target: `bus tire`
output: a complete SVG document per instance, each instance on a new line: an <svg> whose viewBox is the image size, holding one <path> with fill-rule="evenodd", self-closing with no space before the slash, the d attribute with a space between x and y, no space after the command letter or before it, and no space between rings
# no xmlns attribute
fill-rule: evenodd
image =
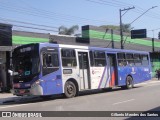
<svg viewBox="0 0 160 120"><path fill-rule="evenodd" d="M126 88L129 89L133 88L133 78L131 76L127 76L126 81Z"/></svg>
<svg viewBox="0 0 160 120"><path fill-rule="evenodd" d="M70 98L75 97L77 92L76 85L71 81L67 81L65 84L64 92L65 96L65 97Z"/></svg>

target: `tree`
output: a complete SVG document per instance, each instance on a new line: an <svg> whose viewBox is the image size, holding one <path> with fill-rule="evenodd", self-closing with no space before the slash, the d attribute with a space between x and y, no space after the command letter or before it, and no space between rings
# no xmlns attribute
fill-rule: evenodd
<svg viewBox="0 0 160 120"><path fill-rule="evenodd" d="M107 29L111 29L115 30L120 31L120 27L115 25L101 25L103 26L99 26L104 28ZM122 28L123 32L128 32L129 33L131 29L131 25L129 24L122 24Z"/></svg>
<svg viewBox="0 0 160 120"><path fill-rule="evenodd" d="M105 29L108 29L119 30L119 26L113 25L101 25L103 26L99 26Z"/></svg>
<svg viewBox="0 0 160 120"><path fill-rule="evenodd" d="M79 26L78 25L74 25L72 26L69 28L68 28L64 26L60 26L59 29L59 34L64 35L72 35L76 32L75 31L79 29Z"/></svg>
<svg viewBox="0 0 160 120"><path fill-rule="evenodd" d="M131 25L129 24L122 24L122 28L123 32L130 32L131 30Z"/></svg>

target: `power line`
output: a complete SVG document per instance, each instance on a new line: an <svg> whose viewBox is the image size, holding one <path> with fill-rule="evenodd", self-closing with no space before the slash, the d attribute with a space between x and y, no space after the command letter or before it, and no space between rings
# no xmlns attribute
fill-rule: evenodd
<svg viewBox="0 0 160 120"><path fill-rule="evenodd" d="M117 0L113 0L112 2L109 0L110 1L104 0L96 0L98 1L92 0L85 0L87 1L100 4L104 5L108 5L114 7L123 7L124 6L125 7L130 6L134 6L138 9L133 10L133 12L142 14L142 13L146 10L138 6L132 4L124 3L126 2L121 2ZM158 14L153 12L145 15L145 16L152 18L158 19L159 21L160 17L160 14Z"/></svg>
<svg viewBox="0 0 160 120"><path fill-rule="evenodd" d="M39 28L27 26L17 25L12 25L18 27L28 28L40 30L49 31L55 32L59 32L59 31L48 29Z"/></svg>
<svg viewBox="0 0 160 120"><path fill-rule="evenodd" d="M37 26L41 27L45 27L49 28L58 29L58 27L55 27L43 25L36 24L27 22L25 22L14 20L2 18L0 16L0 20L13 22L25 24Z"/></svg>
<svg viewBox="0 0 160 120"><path fill-rule="evenodd" d="M91 19L84 18L72 16L71 15L57 14L56 13L44 10L35 8L33 7L28 6L26 10L26 8L18 7L18 8L15 6L14 5L10 6L4 4L2 5L2 4L0 5L1 7L2 8L9 11L13 12L13 11L18 13L22 13L25 14L23 13L30 15L38 17L41 17L49 19L56 20L61 19L61 21L73 22L71 21L75 22L75 20L78 21L87 23L85 22L89 21L87 22L91 21L106 22L106 21Z"/></svg>
<svg viewBox="0 0 160 120"><path fill-rule="evenodd" d="M22 25L13 24L12 23L13 27L17 27L26 28L33 29L46 31L55 32L60 32L58 30L48 29L35 27L30 26L26 26ZM6 23L6 22L5 21L5 23Z"/></svg>
<svg viewBox="0 0 160 120"><path fill-rule="evenodd" d="M74 18L70 18L57 16L53 15L55 16L51 15L42 13L44 14L41 13L40 15L39 12L34 11L34 12L26 10L28 11L25 10L24 12L23 10L18 8L19 9L12 7L13 8L5 6L0 6L2 10L3 9L11 12L16 12L22 14L23 12L23 16L25 14L31 15L35 17L45 18L46 19L56 20L60 21L58 20L69 22L75 22L75 19ZM79 19L76 20L81 22L81 23L85 22L86 24L87 21ZM107 22L105 21L100 21L103 22ZM94 21L93 19L92 21Z"/></svg>
<svg viewBox="0 0 160 120"><path fill-rule="evenodd" d="M85 0L87 1L98 4L105 5L109 5L113 7L121 7L118 5L116 5L105 2L100 2L102 1L98 2L100 1L90 0Z"/></svg>
<svg viewBox="0 0 160 120"><path fill-rule="evenodd" d="M115 5L117 5L119 7L126 7L128 6L125 4L123 4L119 2L110 1L110 0L109 1L103 0L98 0L104 3L109 3ZM129 6L134 6L132 5L127 5Z"/></svg>
<svg viewBox="0 0 160 120"><path fill-rule="evenodd" d="M90 19L77 16L69 15L68 14L56 13L52 11L48 11L43 9L39 9L32 6L25 1L23 0L19 0L22 1L26 4L27 4L28 7L37 11L42 12L49 14L51 14L61 16L66 18L67 17L79 19L87 21L94 21L105 22L107 21L95 19Z"/></svg>

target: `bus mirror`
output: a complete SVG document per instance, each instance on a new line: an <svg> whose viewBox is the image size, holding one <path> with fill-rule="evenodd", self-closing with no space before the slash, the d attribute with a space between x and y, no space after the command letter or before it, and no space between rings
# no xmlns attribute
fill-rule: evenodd
<svg viewBox="0 0 160 120"><path fill-rule="evenodd" d="M12 70L8 70L8 72L10 75L11 77L13 75L13 71Z"/></svg>

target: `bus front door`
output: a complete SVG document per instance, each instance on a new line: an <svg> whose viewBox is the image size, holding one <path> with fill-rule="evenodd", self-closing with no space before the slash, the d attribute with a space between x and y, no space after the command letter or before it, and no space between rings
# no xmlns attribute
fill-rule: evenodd
<svg viewBox="0 0 160 120"><path fill-rule="evenodd" d="M79 70L80 84L80 88L81 90L85 89L89 89L90 87L90 81L89 77L90 79L89 74L89 65L88 52L78 52L79 66Z"/></svg>

